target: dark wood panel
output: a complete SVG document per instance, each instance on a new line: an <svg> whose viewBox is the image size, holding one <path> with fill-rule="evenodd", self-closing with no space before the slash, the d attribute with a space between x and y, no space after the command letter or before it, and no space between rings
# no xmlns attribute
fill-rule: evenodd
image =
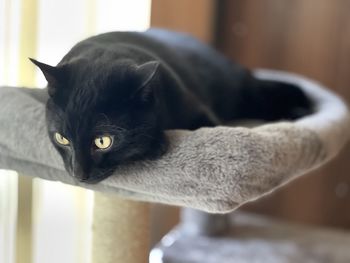
<svg viewBox="0 0 350 263"><path fill-rule="evenodd" d="M169 29L188 33L206 42L211 42L213 39L213 35L214 19L216 11L216 4L215 0L165 0L152 0L151 19L151 26L156 27L168 28Z"/></svg>
<svg viewBox="0 0 350 263"><path fill-rule="evenodd" d="M220 1L219 20L217 30L217 46L227 55L238 62L250 68L262 67L286 70L302 74L320 81L339 93L350 102L350 1L342 0L293 0L224 0ZM247 209L307 223L350 228L350 147L347 147L339 157L323 168L299 179L257 202L247 205Z"/></svg>

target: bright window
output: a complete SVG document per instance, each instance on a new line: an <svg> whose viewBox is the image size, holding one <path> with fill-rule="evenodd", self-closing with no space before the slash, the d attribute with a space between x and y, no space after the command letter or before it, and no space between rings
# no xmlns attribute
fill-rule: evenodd
<svg viewBox="0 0 350 263"><path fill-rule="evenodd" d="M33 32L23 32L22 23L23 8L34 8L24 0L0 0L0 85L18 85L19 71L21 56L20 47L24 45L23 34L32 40L36 47L35 58L46 63L55 65L72 46L79 41L91 35L109 31L126 30L143 30L149 27L150 17L151 0L59 0L29 0L35 4L37 14ZM92 192L58 183L35 179L33 186L33 263L64 263L90 262L90 236L91 222ZM0 263L14 263L14 247L17 195L16 191L17 177L13 172L0 171ZM36 69L36 87L44 87L46 82L41 73ZM29 62L26 66L31 67Z"/></svg>

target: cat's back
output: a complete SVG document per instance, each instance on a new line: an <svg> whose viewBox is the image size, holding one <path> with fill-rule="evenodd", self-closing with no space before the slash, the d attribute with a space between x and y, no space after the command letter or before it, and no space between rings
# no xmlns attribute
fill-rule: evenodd
<svg viewBox="0 0 350 263"><path fill-rule="evenodd" d="M114 53L119 58L131 58L137 61L140 60L156 58L168 64L172 67L177 67L177 64L190 64L198 62L198 60L193 58L202 58L211 64L217 60L217 56L213 55L210 48L193 38L185 34L161 29L150 29L144 32L123 31L117 32L109 32L94 36L84 40L75 45L67 55L70 57L75 56L91 56L94 52L99 54L108 53L113 56Z"/></svg>
<svg viewBox="0 0 350 263"><path fill-rule="evenodd" d="M88 38L76 44L66 55L60 63L63 64L75 59L80 58L90 61L98 61L103 62L106 66L110 62L121 60L131 60L137 64L141 64L152 60L156 60L167 66L174 74L178 74L185 82L195 82L200 72L200 67L205 64L208 68L215 61L208 57L205 51L205 45L188 36L178 33L170 31L158 29L151 29L144 32L135 32L129 31L111 32L105 33ZM199 61L204 59L207 63ZM194 86L193 83L187 86Z"/></svg>
<svg viewBox="0 0 350 263"><path fill-rule="evenodd" d="M222 78L225 73L231 75L236 73L239 74L242 68L236 64L231 62L218 52L209 46L186 34L157 28L152 28L144 32L133 32L129 31L123 32L109 32L94 36L82 41L72 48L72 50L68 53L68 57L80 56L83 54L87 56L99 56L105 53L109 54L109 58L131 58L137 62L142 63L153 58L161 61L166 64L175 71L180 71L181 75L191 74L194 79L197 75L201 79L210 77L217 74Z"/></svg>
<svg viewBox="0 0 350 263"><path fill-rule="evenodd" d="M177 76L177 79L181 79L184 87L193 92L206 104L212 106L219 105L223 98L231 96L236 86L240 86L242 81L247 73L245 69L230 61L214 49L190 36L186 34L160 29L150 29L144 32L110 32L91 37L77 44L66 56L62 61L63 64L67 60L80 56L86 57L87 59L98 61L104 65L117 60L130 59L140 64L153 60L159 61L168 68L171 73Z"/></svg>
<svg viewBox="0 0 350 263"><path fill-rule="evenodd" d="M108 32L91 37L78 43L73 49L96 48L102 48L117 52L124 47L131 49L133 48L137 48L147 53L151 53L154 55L161 57L177 57L179 56L184 57L187 55L206 54L211 51L206 45L187 35L182 33L161 29L152 28L143 32L129 31Z"/></svg>
<svg viewBox="0 0 350 263"><path fill-rule="evenodd" d="M166 62L171 66L178 67L182 62L182 66L188 65L193 66L198 69L203 67L207 68L216 68L222 70L227 70L229 66L237 67L237 69L241 69L241 67L230 61L214 49L187 34L158 28L152 28L143 32L132 32L128 31L124 32L111 32L98 35L81 42L79 46L93 46L107 49L116 52L124 51L127 49L133 50L135 56L140 55L140 53L148 54Z"/></svg>

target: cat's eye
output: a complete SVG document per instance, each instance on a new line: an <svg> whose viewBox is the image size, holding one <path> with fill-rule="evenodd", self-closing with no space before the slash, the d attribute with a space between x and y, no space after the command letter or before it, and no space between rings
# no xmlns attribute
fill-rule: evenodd
<svg viewBox="0 0 350 263"><path fill-rule="evenodd" d="M61 145L66 146L70 144L69 140L59 133L56 132L54 135L54 137L57 143Z"/></svg>
<svg viewBox="0 0 350 263"><path fill-rule="evenodd" d="M109 148L112 145L113 141L112 137L110 136L102 136L95 138L94 143L97 148L97 149L101 150L105 150Z"/></svg>

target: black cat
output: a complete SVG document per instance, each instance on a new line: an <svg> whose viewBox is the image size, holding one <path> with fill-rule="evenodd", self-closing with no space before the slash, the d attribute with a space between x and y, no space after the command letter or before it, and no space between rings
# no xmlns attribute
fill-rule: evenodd
<svg viewBox="0 0 350 263"><path fill-rule="evenodd" d="M213 49L186 35L159 29L152 29L145 32L116 32L103 34L86 39L74 46L55 68L32 59L32 62L40 68L47 79L49 96L46 113L49 136L63 158L67 171L78 180L88 183L95 183L109 176L119 164L147 158L156 158L166 151L165 129L194 129L204 126L213 126L237 119L260 119L270 121L282 119L293 119L309 112L312 105L301 90L294 86L277 82L257 80L245 69L227 59Z"/></svg>

